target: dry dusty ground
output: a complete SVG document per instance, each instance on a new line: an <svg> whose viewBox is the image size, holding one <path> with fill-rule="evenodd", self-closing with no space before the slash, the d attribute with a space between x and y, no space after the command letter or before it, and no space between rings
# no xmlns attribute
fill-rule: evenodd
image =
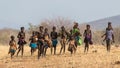
<svg viewBox="0 0 120 68"><path fill-rule="evenodd" d="M74 55L69 55L71 54L67 51L66 50L66 54L58 55L50 55L50 51L48 48L47 56L43 58L40 58L40 60L37 59L37 52L33 55L35 56L30 56L30 48L27 46L25 46L25 52L24 57L18 56L20 57L15 57L11 60L9 55L7 54L8 52L8 48L10 47L6 46L0 45L0 68L120 68L120 49L119 47L117 48L113 46L112 45L112 49L110 53L107 53L105 47L103 46L97 45L91 46L89 52L86 54L85 55L83 51L84 47L85 46L82 46L78 47L77 53ZM59 54L60 46L58 46L57 50L57 54L58 52ZM92 52L95 50L97 50L97 52L95 53Z"/></svg>

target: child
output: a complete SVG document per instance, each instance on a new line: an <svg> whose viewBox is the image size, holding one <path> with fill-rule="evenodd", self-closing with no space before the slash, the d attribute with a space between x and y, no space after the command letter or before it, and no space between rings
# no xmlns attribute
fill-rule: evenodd
<svg viewBox="0 0 120 68"><path fill-rule="evenodd" d="M69 43L68 51L72 52L71 53L72 55L74 51L75 54L76 50L75 41L73 36L71 36Z"/></svg>
<svg viewBox="0 0 120 68"><path fill-rule="evenodd" d="M21 27L21 31L19 32L17 38L18 36L19 41L18 42L19 47L17 48L19 49L17 53L17 57L19 53L21 50L22 52L21 51L22 55L23 56L24 49L24 45L28 42L25 41L25 36L24 27Z"/></svg>
<svg viewBox="0 0 120 68"><path fill-rule="evenodd" d="M44 27L42 26L39 27L38 40L38 59L41 58L39 57L44 55L44 47L43 49L44 45L44 31L43 33Z"/></svg>
<svg viewBox="0 0 120 68"><path fill-rule="evenodd" d="M56 27L54 25L53 27L53 31L51 33L52 45L54 48L54 56L56 53L56 48L58 41L57 42L58 34L56 31ZM51 49L51 55L52 53L52 47Z"/></svg>
<svg viewBox="0 0 120 68"><path fill-rule="evenodd" d="M66 42L67 36L67 33L63 25L61 28L60 35L61 39L60 43L61 43L60 55L63 49L63 53L65 53L66 44L65 46Z"/></svg>
<svg viewBox="0 0 120 68"><path fill-rule="evenodd" d="M49 42L50 38L49 36L48 29L46 27L45 30L43 37L44 35L44 40L47 42Z"/></svg>
<svg viewBox="0 0 120 68"><path fill-rule="evenodd" d="M108 27L106 28L106 32L110 25L110 29L113 30L111 23L112 22L108 22ZM103 43L105 41L107 37L106 36L103 40ZM106 34L106 33L102 36L103 38Z"/></svg>
<svg viewBox="0 0 120 68"><path fill-rule="evenodd" d="M110 22L109 21L108 26L106 29L106 32L102 37L106 36L105 37L104 41L105 40L106 40L106 44L107 46L106 47L108 52L110 52L111 45L112 41L114 44L114 35L112 26Z"/></svg>
<svg viewBox="0 0 120 68"><path fill-rule="evenodd" d="M88 53L89 48L89 44L93 44L92 39L92 33L90 27L90 25L86 25L86 30L84 32L84 38L85 36L84 41L85 45L84 54L87 50Z"/></svg>
<svg viewBox="0 0 120 68"><path fill-rule="evenodd" d="M78 23L75 22L74 27L73 25L72 35L74 36L75 42L75 44L76 48L78 44L79 45L78 43L81 35L80 32L79 28L78 27ZM79 35L78 36L78 34L79 34Z"/></svg>
<svg viewBox="0 0 120 68"><path fill-rule="evenodd" d="M10 46L8 54L11 54L11 59L12 59L17 49L15 38L14 36L11 36L11 39L9 43Z"/></svg>
<svg viewBox="0 0 120 68"><path fill-rule="evenodd" d="M37 35L35 31L33 31L33 33L30 39L29 38L30 42L31 52L31 57L32 55L36 50L37 48L37 43L38 39Z"/></svg>
<svg viewBox="0 0 120 68"><path fill-rule="evenodd" d="M44 37L44 55L45 57L48 47L52 47L52 43L49 36L48 30L49 29L45 28Z"/></svg>

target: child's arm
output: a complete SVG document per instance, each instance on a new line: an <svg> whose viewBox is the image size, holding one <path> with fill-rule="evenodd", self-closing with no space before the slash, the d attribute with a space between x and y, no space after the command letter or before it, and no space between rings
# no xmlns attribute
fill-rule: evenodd
<svg viewBox="0 0 120 68"><path fill-rule="evenodd" d="M104 38L102 37L106 36L107 32L106 34L107 30L107 27L106 29L106 32L100 37Z"/></svg>
<svg viewBox="0 0 120 68"><path fill-rule="evenodd" d="M20 38L20 31L17 36L17 38Z"/></svg>
<svg viewBox="0 0 120 68"><path fill-rule="evenodd" d="M51 40L52 38L52 31L50 34Z"/></svg>
<svg viewBox="0 0 120 68"><path fill-rule="evenodd" d="M113 44L115 42L114 37L114 33L112 31L112 36Z"/></svg>
<svg viewBox="0 0 120 68"><path fill-rule="evenodd" d="M106 34L106 33L101 36L103 38Z"/></svg>
<svg viewBox="0 0 120 68"><path fill-rule="evenodd" d="M8 55L10 52L10 47L9 48ZM10 45L10 43L9 41L9 47Z"/></svg>
<svg viewBox="0 0 120 68"><path fill-rule="evenodd" d="M83 34L84 38L86 34L86 29Z"/></svg>
<svg viewBox="0 0 120 68"><path fill-rule="evenodd" d="M11 40L9 43L9 47L11 44Z"/></svg>
<svg viewBox="0 0 120 68"><path fill-rule="evenodd" d="M24 32L24 40L26 38L26 34Z"/></svg>
<svg viewBox="0 0 120 68"><path fill-rule="evenodd" d="M16 40L14 45L16 49L17 51L17 49Z"/></svg>

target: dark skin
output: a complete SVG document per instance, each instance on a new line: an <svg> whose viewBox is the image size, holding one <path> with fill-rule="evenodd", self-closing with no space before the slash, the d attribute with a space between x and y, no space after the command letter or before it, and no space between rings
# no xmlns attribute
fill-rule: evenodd
<svg viewBox="0 0 120 68"><path fill-rule="evenodd" d="M108 23L108 28L105 29L107 30L113 30L111 23ZM114 39L114 34L112 35L113 43L115 42ZM101 36L102 38L107 35L106 34L106 33ZM103 41L105 41L106 40L106 36L105 38Z"/></svg>
<svg viewBox="0 0 120 68"><path fill-rule="evenodd" d="M36 33L37 32L33 32L33 34L31 38L29 39L31 42L32 43L37 43L36 37L37 39L38 37ZM34 52L35 52L37 48L31 48L31 56L32 56Z"/></svg>
<svg viewBox="0 0 120 68"><path fill-rule="evenodd" d="M51 55L53 51L53 47L54 49L54 56L56 53L56 46L57 45L51 47ZM53 26L53 31L51 32L56 32L56 27L54 28ZM50 37L52 38L52 36ZM52 39L52 40L53 40L54 39Z"/></svg>
<svg viewBox="0 0 120 68"><path fill-rule="evenodd" d="M78 24L77 22L73 22L75 23L73 27L73 29L78 29L79 31ZM79 36L81 36L80 32L79 32L73 34L74 37L78 36L78 33L79 33ZM77 41L75 41L75 45L77 48Z"/></svg>
<svg viewBox="0 0 120 68"><path fill-rule="evenodd" d="M69 50L71 53L72 54L76 52L76 49L74 37L71 36L70 43L69 44L69 48L71 48L71 50Z"/></svg>
<svg viewBox="0 0 120 68"><path fill-rule="evenodd" d="M92 38L91 30L90 29L90 25L87 25L86 28L86 32L85 32L84 31L84 36L86 36L85 33L87 32L88 33L91 35ZM89 48L89 41L86 41L85 44L84 52L88 52Z"/></svg>
<svg viewBox="0 0 120 68"><path fill-rule="evenodd" d="M105 33L102 37L106 36L105 37L104 42L106 39L106 48L108 52L110 52L111 44L111 40L107 40L106 37L107 39L107 33ZM106 32L107 31L113 30L112 27L111 23L108 23L108 28L106 28ZM114 39L114 34L112 34L112 42L114 43L115 42Z"/></svg>
<svg viewBox="0 0 120 68"><path fill-rule="evenodd" d="M44 40L43 37L40 36L43 35L43 26L40 26L39 29L38 41L42 43L40 44L38 44L38 58L39 60L40 56L43 56L44 55L44 51L43 44Z"/></svg>
<svg viewBox="0 0 120 68"><path fill-rule="evenodd" d="M11 43L13 40L15 43L15 38L13 37L11 37L11 41L9 44L11 47ZM12 59L15 53L15 52L10 53L9 51L10 55L11 53L11 59ZM16 44L16 42L13 46L12 44L12 47L16 47L14 48L17 49Z"/></svg>
<svg viewBox="0 0 120 68"><path fill-rule="evenodd" d="M24 44L19 44L18 52L17 53L17 57L19 53L21 50L21 54L23 57L24 49ZM24 33L24 28L21 28L21 33ZM18 33L18 38L20 38L20 35ZM23 38L24 40L25 38L25 34Z"/></svg>
<svg viewBox="0 0 120 68"><path fill-rule="evenodd" d="M49 35L48 33L48 30L49 29L45 28L44 39L48 46L51 48L52 43L51 45ZM46 56L46 53L48 48L46 47L44 47L44 56ZM45 37L48 37L48 39L45 39Z"/></svg>
<svg viewBox="0 0 120 68"><path fill-rule="evenodd" d="M60 55L63 49L63 53L65 53L66 45L65 46L66 42L66 37L67 36L62 36L63 33L66 35L67 35L67 33L64 27L65 26L61 27L61 30L62 34L60 35L61 37L61 44Z"/></svg>

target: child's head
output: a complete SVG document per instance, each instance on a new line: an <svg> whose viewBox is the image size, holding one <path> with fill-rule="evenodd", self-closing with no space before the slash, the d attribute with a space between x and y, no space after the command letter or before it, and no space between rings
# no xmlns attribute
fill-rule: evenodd
<svg viewBox="0 0 120 68"><path fill-rule="evenodd" d="M87 27L85 28L90 29L90 25L89 24L85 26Z"/></svg>
<svg viewBox="0 0 120 68"><path fill-rule="evenodd" d="M24 27L21 27L21 31L24 32Z"/></svg>
<svg viewBox="0 0 120 68"><path fill-rule="evenodd" d="M43 29L43 26L40 26L39 29L41 31L43 31L44 27Z"/></svg>
<svg viewBox="0 0 120 68"><path fill-rule="evenodd" d="M56 27L54 25L52 29L53 29L54 32L56 29Z"/></svg>
<svg viewBox="0 0 120 68"><path fill-rule="evenodd" d="M76 22L74 22L74 27L72 28L77 28L78 27L78 23Z"/></svg>
<svg viewBox="0 0 120 68"><path fill-rule="evenodd" d="M71 28L70 33L72 33L72 29Z"/></svg>
<svg viewBox="0 0 120 68"><path fill-rule="evenodd" d="M14 41L15 37L13 35L10 37L12 41L13 39Z"/></svg>
<svg viewBox="0 0 120 68"><path fill-rule="evenodd" d="M35 31L33 31L32 33L33 37L35 35Z"/></svg>
<svg viewBox="0 0 120 68"><path fill-rule="evenodd" d="M36 30L34 34L36 35L39 35L39 32L37 31Z"/></svg>
<svg viewBox="0 0 120 68"><path fill-rule="evenodd" d="M62 25L61 30L64 31L65 29L64 25L63 27Z"/></svg>
<svg viewBox="0 0 120 68"><path fill-rule="evenodd" d="M111 24L113 23L109 22L108 23L108 29L112 29L112 25Z"/></svg>
<svg viewBox="0 0 120 68"><path fill-rule="evenodd" d="M45 28L45 32L48 32L48 28Z"/></svg>

